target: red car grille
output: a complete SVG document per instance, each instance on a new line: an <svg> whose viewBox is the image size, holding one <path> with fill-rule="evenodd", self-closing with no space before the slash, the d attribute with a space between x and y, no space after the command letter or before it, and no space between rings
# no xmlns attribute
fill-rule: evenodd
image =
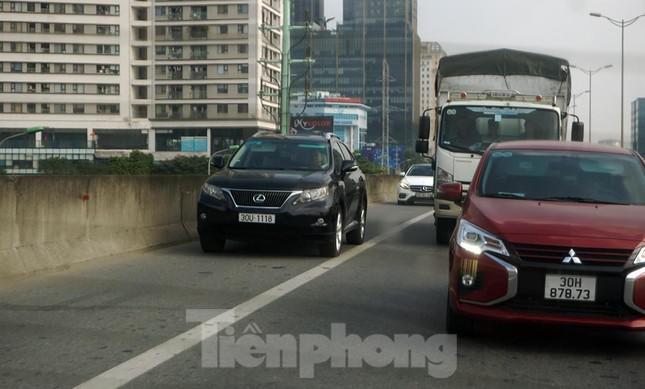
<svg viewBox="0 0 645 389"><path fill-rule="evenodd" d="M512 244L522 260L532 262L555 264L563 263L564 259L569 256L569 252L572 248L577 256L584 265L603 266L624 266L633 252L632 250L606 249L584 248L530 245L520 244Z"/></svg>

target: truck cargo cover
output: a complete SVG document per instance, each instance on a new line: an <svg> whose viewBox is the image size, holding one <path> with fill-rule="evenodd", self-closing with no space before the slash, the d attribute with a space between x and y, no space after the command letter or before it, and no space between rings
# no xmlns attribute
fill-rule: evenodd
<svg viewBox="0 0 645 389"><path fill-rule="evenodd" d="M567 107L571 97L571 83L569 62L565 59L534 53L508 49L497 49L499 50L486 51L448 56L441 59L438 70L436 82L438 95L441 91L449 90L458 85L464 87L474 81L472 90L476 90L483 79L487 80L487 88L495 87L499 90L517 90L526 94L542 94L546 96L546 92L550 92L565 99ZM525 90L527 82L531 77L535 79L529 82L534 87L528 88L534 90ZM541 91L539 86L541 78L544 83L541 87L547 90Z"/></svg>

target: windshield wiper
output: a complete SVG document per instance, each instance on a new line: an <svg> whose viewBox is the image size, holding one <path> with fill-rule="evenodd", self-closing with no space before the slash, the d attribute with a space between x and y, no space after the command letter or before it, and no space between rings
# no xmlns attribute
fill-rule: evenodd
<svg viewBox="0 0 645 389"><path fill-rule="evenodd" d="M590 198L571 196L557 196L555 197L542 198L538 201L550 201L557 202L555 201L572 202L594 204L619 205L630 205L625 203L606 201Z"/></svg>
<svg viewBox="0 0 645 389"><path fill-rule="evenodd" d="M451 151L458 152L463 152L473 154L483 155L483 152L478 150L476 151L470 149L466 147L448 144L443 143L442 146L447 149Z"/></svg>
<svg viewBox="0 0 645 389"><path fill-rule="evenodd" d="M495 198L516 199L528 200L525 195L515 193L503 192L497 192L499 193L485 194L484 197Z"/></svg>

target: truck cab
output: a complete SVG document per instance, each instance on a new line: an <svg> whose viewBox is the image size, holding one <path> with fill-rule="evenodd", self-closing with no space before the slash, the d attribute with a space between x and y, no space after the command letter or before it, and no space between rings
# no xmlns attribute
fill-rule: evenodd
<svg viewBox="0 0 645 389"><path fill-rule="evenodd" d="M435 166L435 187L438 191L442 183L460 182L466 194L481 157L489 146L495 143L523 140L566 140L571 85L568 62L563 59L513 50L503 49L445 57L440 62L437 77L437 99L439 104L436 122L432 127L428 116L421 117L417 151L431 158ZM438 244L447 244L451 236L457 219L461 213L460 203L437 199L435 203L435 213L436 239ZM581 140L584 135L584 125L578 122L573 123L572 140Z"/></svg>

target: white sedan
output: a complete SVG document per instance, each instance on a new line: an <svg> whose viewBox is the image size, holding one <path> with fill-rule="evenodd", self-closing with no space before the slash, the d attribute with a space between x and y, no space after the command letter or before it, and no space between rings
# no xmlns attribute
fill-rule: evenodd
<svg viewBox="0 0 645 389"><path fill-rule="evenodd" d="M432 202L434 199L434 171L431 164L416 164L411 166L405 174L402 173L402 178L399 187L398 204L413 204L416 202Z"/></svg>

